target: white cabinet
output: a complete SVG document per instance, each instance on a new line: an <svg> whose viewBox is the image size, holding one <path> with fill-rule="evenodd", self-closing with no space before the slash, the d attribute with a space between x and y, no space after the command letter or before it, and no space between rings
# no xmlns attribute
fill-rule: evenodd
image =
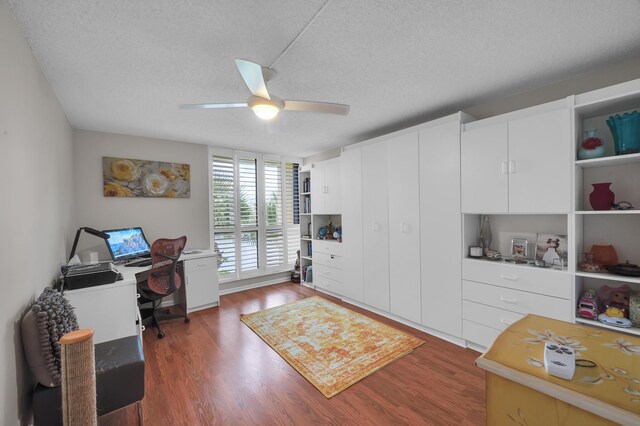
<svg viewBox="0 0 640 426"><path fill-rule="evenodd" d="M313 164L311 170L311 190L312 208L314 214L339 214L341 210L340 168L340 162L337 160L330 160Z"/></svg>
<svg viewBox="0 0 640 426"><path fill-rule="evenodd" d="M508 150L508 131L506 122L464 131L461 136L461 172L462 212L507 212L509 207L508 202L507 154Z"/></svg>
<svg viewBox="0 0 640 426"><path fill-rule="evenodd" d="M468 341L487 347L500 332L519 319L530 313L571 322L573 312L571 276L568 272L505 264L473 259L465 259L462 263L462 293L463 337Z"/></svg>
<svg viewBox="0 0 640 426"><path fill-rule="evenodd" d="M217 256L210 256L195 258L192 257L184 261L184 272L186 287L186 305L187 313L219 305L219 295L217 265Z"/></svg>
<svg viewBox="0 0 640 426"><path fill-rule="evenodd" d="M313 255L313 282L316 287L341 295L344 293L343 284L343 245L335 240L314 240Z"/></svg>
<svg viewBox="0 0 640 426"><path fill-rule="evenodd" d="M340 160L342 205L342 248L344 255L343 261L348 267L343 269L344 282L340 295L360 302L364 302L363 255L363 226L362 219L363 215L362 192L362 150L359 146L342 152Z"/></svg>
<svg viewBox="0 0 640 426"><path fill-rule="evenodd" d="M138 319L137 294L135 278L132 273L130 278L110 284L101 285L74 290L68 290L64 292L64 296L74 308L80 328L88 328L94 330L94 343L99 343L125 337L140 334L136 323ZM141 268L126 268L121 269L143 269Z"/></svg>
<svg viewBox="0 0 640 426"><path fill-rule="evenodd" d="M419 177L418 132L414 131L386 140L388 168L387 178L388 182L389 242L390 312L401 317L417 323L421 322L420 271L420 220Z"/></svg>
<svg viewBox="0 0 640 426"><path fill-rule="evenodd" d="M569 138L570 132L569 110L565 107L550 111L525 114L517 118L509 119L493 124L478 122L467 125L461 139L462 212L477 213L497 213L501 212L520 213L557 213L570 211L570 171L567 165L570 158Z"/></svg>
<svg viewBox="0 0 640 426"><path fill-rule="evenodd" d="M380 142L362 147L362 209L363 249L364 269L363 273L364 285L364 303L371 306L384 311L389 311L389 229L387 166L387 145Z"/></svg>
<svg viewBox="0 0 640 426"><path fill-rule="evenodd" d="M571 212L571 197L570 168L566 166L570 160L570 116L567 108L561 109L509 121L509 212Z"/></svg>
<svg viewBox="0 0 640 426"><path fill-rule="evenodd" d="M428 327L456 337L462 337L461 286L461 273L460 269L461 255L460 174L460 119L421 130L419 136L420 186L419 194L420 205L421 257L420 255L422 324Z"/></svg>

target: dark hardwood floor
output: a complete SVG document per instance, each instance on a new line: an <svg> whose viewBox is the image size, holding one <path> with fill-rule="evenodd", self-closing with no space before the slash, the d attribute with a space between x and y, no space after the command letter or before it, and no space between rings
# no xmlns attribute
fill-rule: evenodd
<svg viewBox="0 0 640 426"><path fill-rule="evenodd" d="M145 425L290 424L368 425L387 424L437 424L474 425L485 424L485 385L484 372L473 365L478 352L460 347L297 284L285 283L221 296L221 307L192 313L189 325L179 320L164 323L165 339L157 339L155 331L149 327L144 333L144 350L146 361L146 391L142 406ZM394 362L330 399L326 398L291 367L252 331L239 320L239 315L272 307L313 295L319 295L375 319L423 339L426 343L404 357ZM100 418L100 425L138 424L135 405Z"/></svg>

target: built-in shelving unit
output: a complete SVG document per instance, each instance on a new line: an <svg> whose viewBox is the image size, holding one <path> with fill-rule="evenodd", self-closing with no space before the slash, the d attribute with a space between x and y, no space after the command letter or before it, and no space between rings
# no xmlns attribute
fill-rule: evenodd
<svg viewBox="0 0 640 426"><path fill-rule="evenodd" d="M312 245L313 233L313 224L311 189L311 174L309 166L302 166L299 172L299 181L301 190L299 199L300 205L300 225L301 275L301 283L309 286L313 285L307 274L308 269L312 264L313 249Z"/></svg>
<svg viewBox="0 0 640 426"><path fill-rule="evenodd" d="M577 255L576 263L580 261L580 253L589 252L593 244L612 245L615 249L620 263L627 261L636 264L640 263L640 181L640 153L616 156L612 135L606 123L607 117L640 109L640 87L638 80L576 96L574 100L575 146L576 153L584 137L582 132L586 129L598 128L597 136L602 140L605 147L606 157L578 161L574 156L574 166L575 186L574 201L575 251ZM574 264L575 306L586 289L597 290L606 285L610 287L628 286L632 293L640 293L640 278L617 275L609 273L592 273L580 271ZM623 201L631 203L635 208L631 210L618 210L594 211L589 204L589 195L592 190L592 183L610 182L616 203ZM636 335L640 335L640 327L624 328L612 326L597 321L578 317L574 312L575 322Z"/></svg>

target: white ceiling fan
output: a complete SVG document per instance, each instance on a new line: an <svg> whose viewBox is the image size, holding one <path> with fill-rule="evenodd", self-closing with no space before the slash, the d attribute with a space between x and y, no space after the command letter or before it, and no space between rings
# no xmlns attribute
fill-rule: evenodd
<svg viewBox="0 0 640 426"><path fill-rule="evenodd" d="M235 61L241 75L252 94L247 102L235 103L214 103L192 104L179 105L184 109L206 109L250 107L258 117L265 120L270 120L277 116L281 110L287 110L313 112L327 113L343 115L348 114L350 107L343 104L308 101L282 100L268 93L266 83L276 75L276 71L272 68L262 67L255 63L246 60L236 59Z"/></svg>

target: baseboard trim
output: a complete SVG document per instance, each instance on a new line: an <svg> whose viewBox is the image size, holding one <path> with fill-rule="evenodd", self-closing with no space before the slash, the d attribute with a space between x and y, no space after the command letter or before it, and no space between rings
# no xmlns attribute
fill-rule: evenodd
<svg viewBox="0 0 640 426"><path fill-rule="evenodd" d="M467 349L467 343L463 338L459 338L424 326L402 318L393 314L386 312L362 303L328 291L316 286L315 289L319 291L340 299L345 302L385 317L393 320L446 341Z"/></svg>
<svg viewBox="0 0 640 426"><path fill-rule="evenodd" d="M275 279L268 280L233 288L222 290L219 291L220 296L234 293L251 289L267 286L271 285L284 283L289 282L285 279L281 278L273 278Z"/></svg>

